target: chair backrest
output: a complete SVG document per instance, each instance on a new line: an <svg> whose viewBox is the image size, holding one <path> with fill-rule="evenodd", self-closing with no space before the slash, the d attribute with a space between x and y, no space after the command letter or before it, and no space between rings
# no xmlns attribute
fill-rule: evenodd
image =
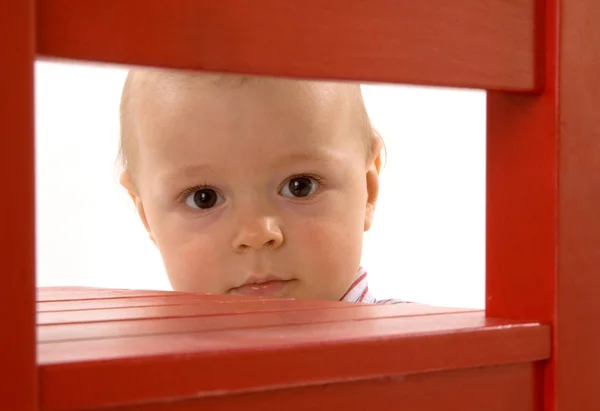
<svg viewBox="0 0 600 411"><path fill-rule="evenodd" d="M449 352L463 359L449 368L505 363L523 340L537 349L519 354L533 365L513 370L524 391L513 392L520 409L583 411L600 409L596 393L600 374L600 134L600 6L598 0L430 0L426 2L385 0L307 0L300 2L229 0L214 2L200 0L154 1L140 0L3 0L0 9L0 95L0 180L2 191L0 206L0 320L8 334L0 342L0 396L6 409L29 411L52 408L40 395L44 374L36 363L36 323L34 185L34 124L33 63L38 58L61 59L282 76L385 82L487 89L487 141L486 316L490 332L503 336L493 344L512 344L487 352L480 348L479 361ZM460 387L465 377L458 372L438 380L427 380L427 387ZM540 334L506 334L511 325L520 333L522 321L540 324ZM411 382L423 395L410 405L432 406L423 384ZM416 349L415 356L429 349L424 342L420 347L399 344L396 349ZM372 387L373 393L400 392L398 386ZM403 369L405 373L438 369L433 364ZM474 348L481 335L476 333L459 343ZM386 371L383 363L374 375L384 376L400 372L400 368ZM339 398L357 389L351 384L340 388ZM548 358L543 354L545 337L553 348ZM472 402L463 409L482 409L482 402ZM369 348L385 350L385 339ZM475 325L462 314L456 320ZM279 398L274 391L262 401ZM320 364L308 361L316 373ZM225 356L220 364L231 365ZM359 332L369 335L369 326Z"/></svg>

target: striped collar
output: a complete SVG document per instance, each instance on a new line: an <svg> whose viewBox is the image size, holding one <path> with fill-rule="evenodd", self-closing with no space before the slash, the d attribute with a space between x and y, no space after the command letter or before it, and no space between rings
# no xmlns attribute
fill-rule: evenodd
<svg viewBox="0 0 600 411"><path fill-rule="evenodd" d="M405 301L394 299L389 299L377 300L369 290L368 284L367 271L361 266L358 271L355 279L343 296L341 297L340 301L349 302L373 304L390 304L405 303Z"/></svg>

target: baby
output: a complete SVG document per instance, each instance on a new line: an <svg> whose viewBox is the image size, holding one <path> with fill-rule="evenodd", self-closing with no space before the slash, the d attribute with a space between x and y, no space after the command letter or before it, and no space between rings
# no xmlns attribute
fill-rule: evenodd
<svg viewBox="0 0 600 411"><path fill-rule="evenodd" d="M365 270L360 265L363 235L371 226L378 195L382 140L371 126L358 84L354 84L224 75L152 69L134 69L126 78L121 105L121 184L128 190L146 230L160 252L172 287L178 291L376 303L401 302L396 300L377 301L369 292Z"/></svg>

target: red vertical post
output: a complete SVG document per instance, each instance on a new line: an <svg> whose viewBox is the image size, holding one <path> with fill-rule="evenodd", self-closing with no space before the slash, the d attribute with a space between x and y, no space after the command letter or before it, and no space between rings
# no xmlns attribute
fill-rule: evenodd
<svg viewBox="0 0 600 411"><path fill-rule="evenodd" d="M1 408L6 410L33 411L37 408L36 393L35 306L34 205L34 116L33 94L34 44L34 0L1 0L0 5L0 215L0 324L3 330L0 340L0 394Z"/></svg>
<svg viewBox="0 0 600 411"><path fill-rule="evenodd" d="M553 351L551 361L544 367L545 411L594 411L600 409L598 386L600 379L600 116L600 3L596 0L548 0L538 2L539 76L543 83L543 92L535 97L488 92L487 217L487 315L500 317L541 320L553 324Z"/></svg>

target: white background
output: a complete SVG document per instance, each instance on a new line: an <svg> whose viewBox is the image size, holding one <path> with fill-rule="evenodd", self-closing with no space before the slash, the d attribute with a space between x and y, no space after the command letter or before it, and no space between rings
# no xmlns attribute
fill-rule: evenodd
<svg viewBox="0 0 600 411"><path fill-rule="evenodd" d="M384 139L388 150L387 161L381 177L381 192L374 227L366 234L363 263L369 271L371 288L379 298L395 297L428 304L484 308L485 258L485 92L479 91L384 85L364 85L363 90L368 110L374 124ZM126 193L118 184L116 162L119 132L118 109L121 90L126 72L124 67L36 62L37 250L37 286L78 285L147 289L170 289L159 255L147 236Z"/></svg>

